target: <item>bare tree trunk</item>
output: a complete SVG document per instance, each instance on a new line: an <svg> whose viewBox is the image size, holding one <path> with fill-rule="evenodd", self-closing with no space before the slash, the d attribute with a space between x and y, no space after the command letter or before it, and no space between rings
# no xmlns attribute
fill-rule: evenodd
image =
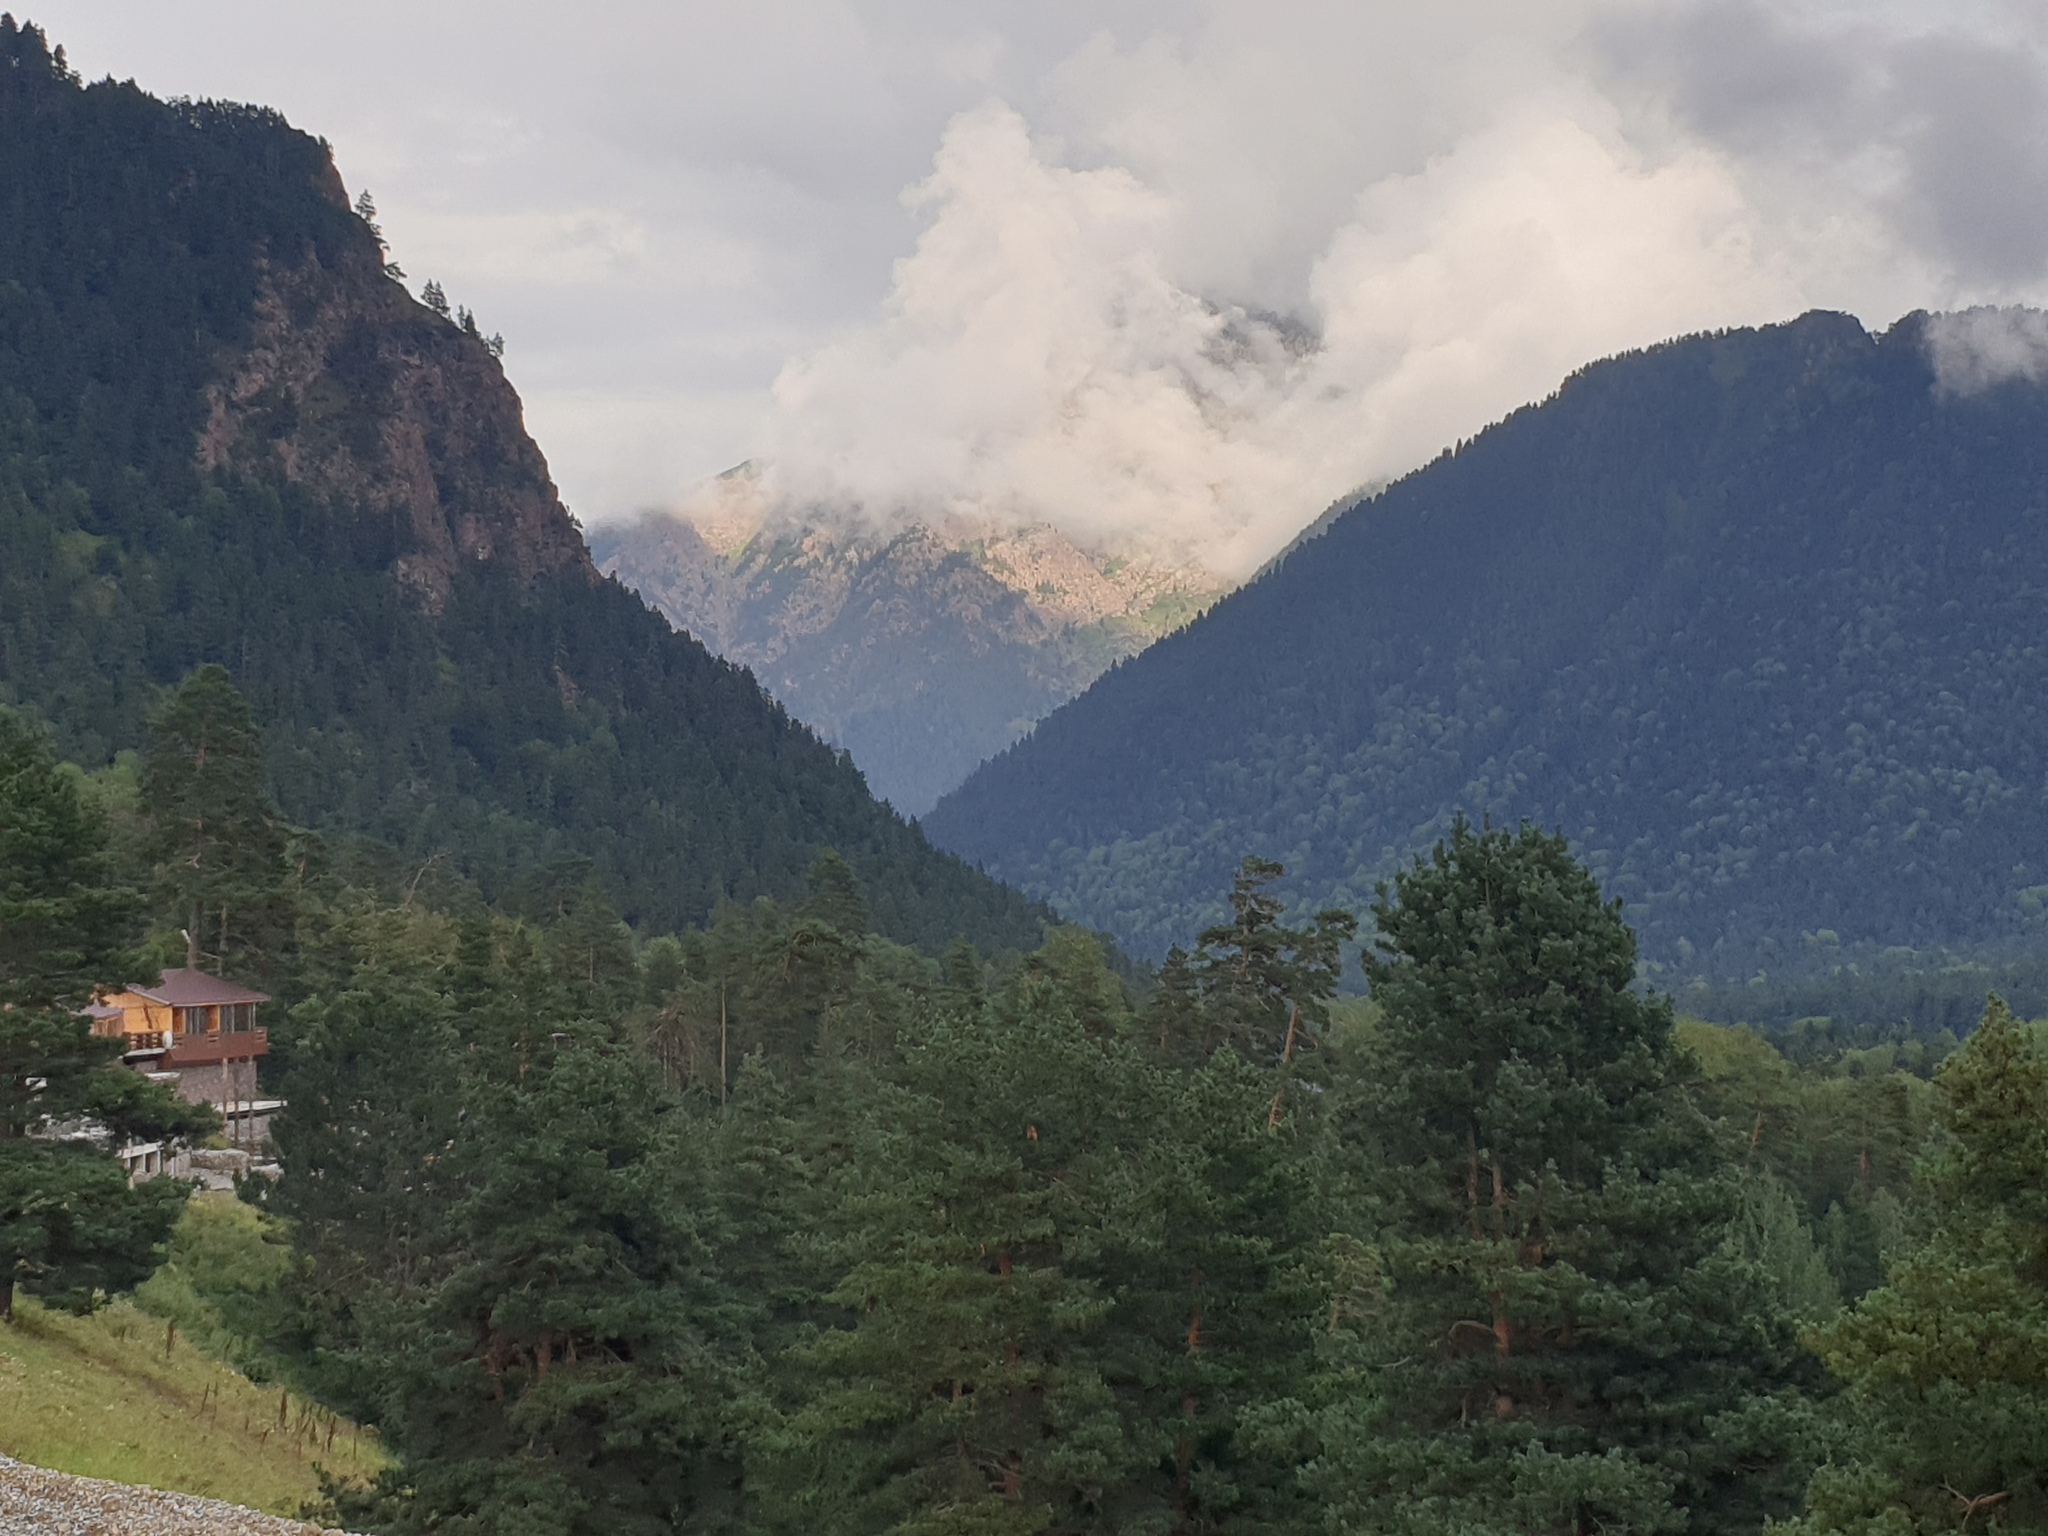
<svg viewBox="0 0 2048 1536"><path fill-rule="evenodd" d="M1295 1050L1300 1012L1298 1003L1292 1005L1280 1064L1283 1072L1290 1066ZM1269 1133L1277 1129L1282 1119L1286 1084L1284 1078L1275 1094L1270 1108L1267 1128Z"/></svg>

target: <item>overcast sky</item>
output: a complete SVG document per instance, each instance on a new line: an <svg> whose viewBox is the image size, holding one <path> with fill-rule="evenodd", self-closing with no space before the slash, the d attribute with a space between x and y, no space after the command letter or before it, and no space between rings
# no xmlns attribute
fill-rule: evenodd
<svg viewBox="0 0 2048 1536"><path fill-rule="evenodd" d="M506 363L571 506L587 523L685 502L704 478L749 456L772 463L775 494L799 500L1056 521L1084 536L1143 542L1243 571L1349 487L1410 468L1602 355L1679 333L1840 307L1880 327L1908 310L2048 298L2048 8L2037 1L1645 4L1630 0L1217 0L1208 4L1048 0L587 0L576 8L508 0L50 0L17 5L89 76L133 77L154 93L260 100L332 142L350 192L369 187L413 288L432 277L508 341Z"/></svg>

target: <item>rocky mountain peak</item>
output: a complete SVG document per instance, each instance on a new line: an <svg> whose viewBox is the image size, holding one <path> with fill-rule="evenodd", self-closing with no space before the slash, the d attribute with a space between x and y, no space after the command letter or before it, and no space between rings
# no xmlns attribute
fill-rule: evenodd
<svg viewBox="0 0 2048 1536"><path fill-rule="evenodd" d="M366 235L362 249L346 251L330 268L311 247L294 264L263 260L249 344L226 362L206 395L207 413L196 450L200 468L258 474L268 471L396 523L406 546L392 570L432 613L444 608L456 570L466 561L507 565L523 579L581 568L597 579L580 531L559 498L539 449L525 431L522 406L497 358L481 339L412 298L382 267L381 254ZM347 203L336 176L329 196Z"/></svg>
<svg viewBox="0 0 2048 1536"><path fill-rule="evenodd" d="M959 518L880 525L852 512L792 513L768 506L751 464L726 473L688 517L654 513L633 526L595 529L591 540L600 565L716 651L748 666L793 713L851 752L878 792L912 815L1111 666L1197 615L1226 587L1211 571L1088 548L1048 523L1016 528Z"/></svg>

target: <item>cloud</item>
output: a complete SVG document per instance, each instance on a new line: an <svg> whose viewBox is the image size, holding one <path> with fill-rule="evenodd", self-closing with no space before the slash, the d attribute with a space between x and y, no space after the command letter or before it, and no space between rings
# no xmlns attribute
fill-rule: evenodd
<svg viewBox="0 0 2048 1536"><path fill-rule="evenodd" d="M1595 19L1586 34L1597 80L1612 96L1635 106L1642 127L1660 118L1666 130L1721 147L1743 166L1748 193L1777 219L1848 218L1862 225L1866 265L1900 267L1951 295L2035 292L2048 276L2048 11L2020 0L1933 6L1879 5L1842 9L1820 3L1764 5L1751 0L1697 0L1677 7L1614 6Z"/></svg>
<svg viewBox="0 0 2048 1536"><path fill-rule="evenodd" d="M962 115L948 129L932 175L908 199L931 218L913 254L899 263L882 318L788 364L777 380L767 445L772 490L798 503L854 504L875 517L960 514L1013 522L1049 520L1103 538L1205 546L1243 518L1245 497L1286 492L1298 472L1277 455L1268 417L1308 370L1294 336L1270 318L1210 302L1176 284L1162 262L1174 209L1124 169L1071 170L1045 162L1016 111L994 103Z"/></svg>
<svg viewBox="0 0 2048 1536"><path fill-rule="evenodd" d="M927 223L874 317L786 364L758 440L773 463L766 489L788 505L858 507L872 518L949 514L1055 523L1075 535L1247 574L1336 497L1409 470L1600 356L1693 331L1782 319L1814 306L1849 309L1880 325L1906 309L2042 293L2048 248L2048 68L2015 15L1733 4L1668 7L1613 4L1479 7L1472 15L1303 4L1212 9L1205 24L1123 45L1098 33L1053 70L1034 122L1000 101L958 115L946 129L931 176L904 199Z"/></svg>
<svg viewBox="0 0 2048 1536"><path fill-rule="evenodd" d="M1384 178L1359 196L1307 273L1305 313L1296 321L1211 298L1176 280L1174 201L1119 166L1079 171L1050 163L1019 113L995 103L959 116L946 132L932 176L909 195L930 220L913 254L899 263L883 315L785 367L767 429L770 493L793 505L860 506L870 517L967 515L1003 522L1050 520L1072 534L1246 575L1337 496L1422 463L1451 439L1547 391L1586 357L1686 330L1792 313L1800 294L1757 256L1741 194L1716 158L1702 152L1654 165L1564 114L1534 114L1505 123L1410 175Z"/></svg>
<svg viewBox="0 0 2048 1536"><path fill-rule="evenodd" d="M2036 382L2048 375L2048 312L2016 307L1976 307L1961 312L1931 316L1926 323L1925 341L1940 390L1970 396L2013 378Z"/></svg>
<svg viewBox="0 0 2048 1536"><path fill-rule="evenodd" d="M1468 0L1452 7L1261 0L592 0L572 21L537 0L322 0L286 7L255 0L44 0L37 13L87 74L133 75L153 91L268 101L333 142L350 188L373 187L397 258L507 337L507 363L572 507L593 522L680 499L689 485L745 458L774 458L787 496L856 501L877 518L935 506L1059 522L1084 536L1145 540L1243 570L1351 485L1401 471L1614 349L1823 305L1884 325L1903 312L2048 300L2048 7L2026 0Z"/></svg>

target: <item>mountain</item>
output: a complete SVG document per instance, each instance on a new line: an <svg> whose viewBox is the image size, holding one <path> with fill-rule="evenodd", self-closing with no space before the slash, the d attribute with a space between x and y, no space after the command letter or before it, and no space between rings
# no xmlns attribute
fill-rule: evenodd
<svg viewBox="0 0 2048 1536"><path fill-rule="evenodd" d="M1975 367L1935 368L1957 320L1912 316L1877 336L1844 315L1815 313L1781 326L1687 339L1604 362L1345 514L1188 628L1113 670L943 801L923 823L935 840L1151 955L1194 934L1245 852L1284 861L1296 902L1366 907L1379 880L1442 834L1457 814L1563 829L1626 908L1648 960L1670 975L1743 976L1871 946L1993 946L2040 938L2048 914L2048 387L2039 382L2041 316L1976 315L1989 340Z"/></svg>
<svg viewBox="0 0 2048 1536"><path fill-rule="evenodd" d="M151 98L131 83L81 83L35 29L0 21L0 697L46 719L67 756L96 765L137 744L158 691L203 661L226 664L265 722L271 786L286 815L321 832L378 838L422 864L444 854L492 895L594 870L631 920L665 929L702 917L720 898L794 893L819 850L836 845L862 874L877 924L898 937L935 946L962 932L988 947L1033 944L1047 913L944 854L872 797L850 761L788 718L745 671L713 657L598 571L554 488L493 348L470 323L415 302L387 267L379 235L351 208L326 147L263 108Z"/></svg>
<svg viewBox="0 0 2048 1536"><path fill-rule="evenodd" d="M880 531L855 518L777 516L744 505L745 474L725 476L740 513L696 521L663 514L591 532L597 562L713 651L750 668L791 712L850 753L877 792L906 814L922 814L971 771L1107 669L1193 617L1222 590L1222 581L1197 567L1168 567L1090 552L1048 525L1006 529L918 524Z"/></svg>

